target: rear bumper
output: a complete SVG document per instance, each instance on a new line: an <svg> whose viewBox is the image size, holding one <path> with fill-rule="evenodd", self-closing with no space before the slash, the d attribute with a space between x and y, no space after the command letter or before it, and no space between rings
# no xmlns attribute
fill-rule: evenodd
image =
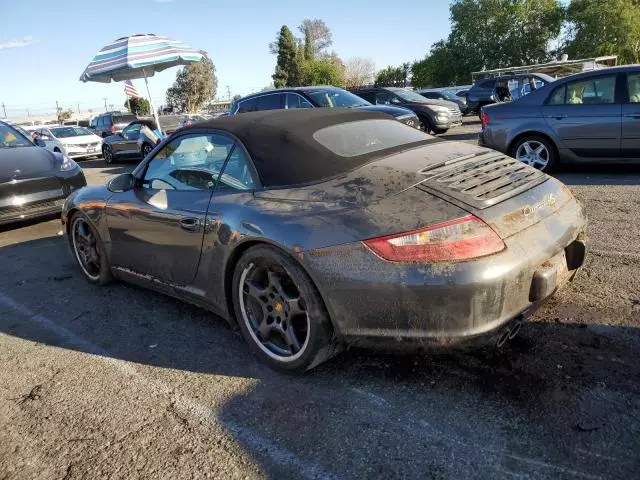
<svg viewBox="0 0 640 480"><path fill-rule="evenodd" d="M411 346L450 346L468 343L480 338L491 338L515 318L532 312L575 273L584 259L577 259L574 249L583 249L586 244L586 218L582 206L572 199L553 215L504 240L507 248L503 252L469 262L431 264L397 264L381 260L360 243L356 243L308 252L305 262L323 297L338 333L347 343L370 345L374 344L405 343Z"/></svg>

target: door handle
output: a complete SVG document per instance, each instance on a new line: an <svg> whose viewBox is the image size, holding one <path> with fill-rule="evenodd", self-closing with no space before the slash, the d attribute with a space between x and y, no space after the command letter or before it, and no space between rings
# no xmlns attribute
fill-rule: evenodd
<svg viewBox="0 0 640 480"><path fill-rule="evenodd" d="M180 221L180 227L184 230L192 232L198 232L200 229L201 223L199 219L195 218L187 217L189 218L182 218Z"/></svg>

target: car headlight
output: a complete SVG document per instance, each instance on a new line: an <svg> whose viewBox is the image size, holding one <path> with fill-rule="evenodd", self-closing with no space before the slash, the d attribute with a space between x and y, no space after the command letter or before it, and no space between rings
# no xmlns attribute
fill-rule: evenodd
<svg viewBox="0 0 640 480"><path fill-rule="evenodd" d="M449 113L449 109L446 107L439 105L433 105L429 107L436 113L439 114L445 113Z"/></svg>
<svg viewBox="0 0 640 480"><path fill-rule="evenodd" d="M78 164L65 155L63 153L62 158L62 163L60 166L60 171L71 171L77 168L78 168Z"/></svg>

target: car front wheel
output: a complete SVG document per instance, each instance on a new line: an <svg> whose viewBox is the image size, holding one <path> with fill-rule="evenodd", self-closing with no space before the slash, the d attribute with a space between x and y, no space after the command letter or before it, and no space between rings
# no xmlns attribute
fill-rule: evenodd
<svg viewBox="0 0 640 480"><path fill-rule="evenodd" d="M538 136L529 136L521 139L514 145L512 152L514 158L535 168L545 172L549 172L553 170L557 162L557 155L554 146L545 138Z"/></svg>
<svg viewBox="0 0 640 480"><path fill-rule="evenodd" d="M328 314L320 295L308 276L296 262L278 249L265 245L260 245L248 249L241 257L235 269L233 280L233 303L240 330L256 356L276 370L292 373L303 372L330 358L339 350Z"/></svg>
<svg viewBox="0 0 640 480"><path fill-rule="evenodd" d="M147 144L144 144L142 148L142 157L145 158L146 158L149 153L153 150L153 147Z"/></svg>

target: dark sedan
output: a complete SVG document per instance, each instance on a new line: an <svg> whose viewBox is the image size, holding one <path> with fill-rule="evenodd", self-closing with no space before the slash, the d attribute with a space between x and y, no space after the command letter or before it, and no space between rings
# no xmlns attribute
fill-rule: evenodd
<svg viewBox="0 0 640 480"><path fill-rule="evenodd" d="M105 162L109 164L118 160L139 160L145 157L155 146L160 138L152 131L157 128L152 120L136 120L128 125L119 133L104 138L102 148L102 152Z"/></svg>
<svg viewBox="0 0 640 480"><path fill-rule="evenodd" d="M497 152L476 146L442 141L379 113L345 109L309 109L251 113L212 120L179 130L163 142L131 173L116 177L105 187L84 188L66 200L62 217L75 258L87 280L100 285L118 278L170 294L210 309L237 325L254 352L272 367L288 371L303 371L321 363L346 345L443 346L493 340L500 345L517 334L522 316L534 310L582 266L585 252L585 212L560 181Z"/></svg>
<svg viewBox="0 0 640 480"><path fill-rule="evenodd" d="M230 115L242 113L281 109L328 108L357 108L362 110L382 112L392 116L399 121L415 128L420 128L420 120L410 109L389 105L375 105L360 97L340 88L328 86L282 88L262 92L243 97L235 102L230 111Z"/></svg>
<svg viewBox="0 0 640 480"><path fill-rule="evenodd" d="M640 157L640 66L635 65L585 72L554 81L513 102L498 104L482 107L482 129L479 139L479 143L508 154L538 169L549 171L562 162L570 163L583 162L637 162Z"/></svg>
<svg viewBox="0 0 640 480"><path fill-rule="evenodd" d="M72 192L86 185L86 180L79 166L63 154L51 152L35 145L19 131L4 122L0 122L0 224L13 222L47 215L60 212L65 198Z"/></svg>
<svg viewBox="0 0 640 480"><path fill-rule="evenodd" d="M457 104L463 116L469 112L466 96L462 95L458 95L448 91L444 90L421 90L416 92L426 98L434 100L442 100L452 102Z"/></svg>

